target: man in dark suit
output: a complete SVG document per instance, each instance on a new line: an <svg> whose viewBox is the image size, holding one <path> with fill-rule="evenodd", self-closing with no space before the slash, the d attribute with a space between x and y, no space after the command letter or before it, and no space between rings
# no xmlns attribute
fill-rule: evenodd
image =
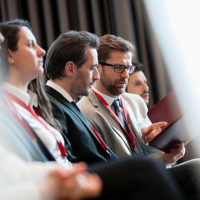
<svg viewBox="0 0 200 200"><path fill-rule="evenodd" d="M20 119L16 110L0 90L0 138L1 136L0 145L0 169L1 167L0 174L0 195L3 199L19 197L21 199L27 199L27 196L31 196L34 199L41 199L44 197L46 199L78 199L86 197L93 197L99 194L101 189L101 182L97 175L96 177L92 182L90 178L95 176L90 174L87 179L87 175L85 167L78 165L68 170L61 169L56 163L48 163L46 166L42 161L54 160L52 156L48 157L41 145L45 147L41 140L37 136L25 121ZM178 189L173 181L157 163L152 160L147 160L143 158L135 158L134 162L130 160L122 162L110 162L109 164L101 166L101 165L91 167L90 170L96 172L101 177L103 184L103 188L100 199L138 199L147 199L149 195L153 195L154 191L151 185L152 176L156 178L152 182L156 185L162 184L159 192L154 195L154 199L161 199L164 194L164 199L182 199ZM45 178L45 173L47 173L50 172L49 176L43 184L39 182L39 187L34 187L34 183L41 179ZM32 163L26 163L26 161L40 161L35 165ZM20 196L15 192L25 190L26 190L26 194L20 192ZM144 189L138 190L138 185L143 185ZM132 173L132 170L139 168L136 173ZM3 59L2 52L0 52L0 59ZM41 192L44 196L40 197L38 193ZM3 70L1 70L0 76L1 74L4 78ZM128 181L124 182L127 176L129 177ZM135 188L135 193L131 192L133 188ZM143 171L146 167L149 168L143 173ZM0 65L2 68L7 65ZM6 50L5 46L1 50ZM28 183L32 183L30 188ZM164 187L169 184L168 188ZM83 173L81 177L79 173ZM1 40L1 33L0 35L0 42ZM58 171L51 171L54 169ZM140 178L143 174L145 176ZM14 166L15 170L12 169ZM32 193L31 188L33 188Z"/></svg>
<svg viewBox="0 0 200 200"><path fill-rule="evenodd" d="M52 44L47 53L45 68L48 81L46 88L52 104L54 116L59 120L63 127L63 134L71 145L70 153L75 157L75 161L82 160L88 163L93 163L99 160L106 161L116 157L99 136L95 129L93 127L82 114L74 102L74 101L79 95L84 96L88 95L91 87L95 81L99 78L97 67L98 63L97 55L97 51L99 44L98 38L93 34L84 31L80 32L70 31L69 32L61 34ZM182 166L170 169L169 171L179 184L183 191L189 196L197 193L189 186L194 185L195 179L191 174L193 168L191 166ZM156 127L153 126L149 134L153 131L158 131ZM136 173L146 170L139 167ZM146 179L150 178L146 173ZM183 178L182 174L188 174ZM138 179L136 175L135 179L139 180L141 176ZM159 186L155 186L158 190ZM117 185L119 183L116 179ZM167 170L163 169L166 173ZM199 166L198 162L197 166Z"/></svg>
<svg viewBox="0 0 200 200"><path fill-rule="evenodd" d="M74 102L78 95L87 95L89 88L98 77L97 67L98 63L96 50L98 47L98 39L96 35L84 32L80 33L72 32L68 32L69 37L65 37L65 34L61 35L57 42L52 44L52 49L57 52L62 51L59 44L64 40L69 43L69 51L63 49L63 52L68 52L73 58L68 62L62 64L63 60L58 58L54 59L54 55L51 54L51 46L47 56L46 69L47 74L52 79L47 82L46 90L52 104L54 116L61 124L63 128L63 136L68 143L68 139L71 144L71 150L67 148L69 153L68 158L71 161L84 161L88 163L93 163L99 161L105 161L116 157L105 144L101 140L93 129L89 122L82 114ZM63 66L56 69L57 73L56 73L50 68L55 68L55 66ZM77 52L77 44L79 49ZM60 59L61 63L58 63ZM64 66L65 70L62 67Z"/></svg>
<svg viewBox="0 0 200 200"><path fill-rule="evenodd" d="M82 172L86 170L84 166L78 166L70 170L65 169L54 162L43 163L49 161L56 161L41 140L21 116L18 114L13 105L6 97L0 87L0 142L0 195L0 199L19 199L23 200L28 199L40 200L45 199L73 199L98 196L101 188L101 180L97 177L90 183L89 177L88 182L85 180L86 187L82 189L83 184L77 178ZM3 55L2 51L4 51L6 43L1 50L1 44L4 39L0 31L0 86L6 76L6 73L9 69L7 65L3 62L5 57ZM93 183L94 185L94 191L89 191ZM88 184L89 188L87 188Z"/></svg>

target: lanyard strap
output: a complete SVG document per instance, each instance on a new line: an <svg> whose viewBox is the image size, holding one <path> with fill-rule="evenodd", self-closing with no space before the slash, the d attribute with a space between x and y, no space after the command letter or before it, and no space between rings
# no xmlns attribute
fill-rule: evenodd
<svg viewBox="0 0 200 200"><path fill-rule="evenodd" d="M35 137L33 133L32 132L32 131L24 119L14 110L14 106L12 102L12 100L11 102L8 98L7 101L8 101L7 103L5 102L0 98L0 104L10 112L17 121L19 121L19 122L24 128L31 138L31 139L35 139ZM9 102L10 106L8 104Z"/></svg>
<svg viewBox="0 0 200 200"><path fill-rule="evenodd" d="M50 130L44 122L45 121L41 120L34 110L29 107L22 101L15 96L10 93L6 91L4 91L7 97L15 102L21 106L25 109L39 122L53 135L56 141L62 157L66 156L67 154L64 146L61 141L58 141L55 134Z"/></svg>
<svg viewBox="0 0 200 200"><path fill-rule="evenodd" d="M130 147L132 147L132 149L135 145L132 134L130 128L129 123L129 119L127 110L124 102L122 98L120 98L120 99L122 103L122 107L124 111L125 116L128 130L128 132L127 132L122 124L120 119L119 118L113 110L109 105L104 99L104 98L92 89L93 92L96 96L106 107L118 122L125 132L125 135L128 140Z"/></svg>
<svg viewBox="0 0 200 200"><path fill-rule="evenodd" d="M92 131L95 135L102 147L106 150L108 150L108 148L104 141L103 140L99 135L95 129L89 121L87 120L88 125ZM80 113L80 110L75 102L74 101L70 103L73 105ZM84 116L83 116L84 118L86 117Z"/></svg>
<svg viewBox="0 0 200 200"><path fill-rule="evenodd" d="M93 126L89 124L89 126L93 132L96 136L102 147L106 150L109 148L107 146L102 139L96 131Z"/></svg>

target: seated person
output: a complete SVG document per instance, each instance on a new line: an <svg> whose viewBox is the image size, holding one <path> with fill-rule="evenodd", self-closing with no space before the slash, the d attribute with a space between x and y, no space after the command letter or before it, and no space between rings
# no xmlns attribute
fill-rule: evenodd
<svg viewBox="0 0 200 200"><path fill-rule="evenodd" d="M134 45L125 39L109 34L107 34L100 37L100 46L98 50L98 55L99 63L98 67L99 75L99 79L95 81L94 86L88 96L83 97L78 103L79 108L102 137L105 142L118 157L135 154L140 154L162 160L165 165L173 164L184 155L185 149L183 143L171 153L166 153L155 149L146 144L162 131L161 127L166 125L166 122L161 122L152 124L147 115L147 107L142 99L137 95L130 94L125 92L126 85L130 74L134 72L135 66L131 63L134 63L135 51Z"/></svg>
<svg viewBox="0 0 200 200"><path fill-rule="evenodd" d="M30 97L27 89L30 83L34 78L38 81L38 76L43 72L42 67L42 59L44 52L37 44L32 32L25 25L17 24L13 22L1 24L1 31L4 33L7 46L3 45L2 50L7 62L9 70L5 87L6 91L5 93L18 111L19 114L26 119L38 135L45 130L44 137L40 136L42 140L46 145L48 149L54 156L59 163L65 167L69 168L74 166L68 161L67 156L68 152L63 148L65 144L61 134L41 117L33 109L31 102L27 96ZM149 195L156 199L180 199L179 191L175 184L168 174L167 170L161 167L157 161L137 156L139 157L132 158L118 162L109 162L106 164L99 164L96 166L90 166L89 170L97 173L101 179L103 184L103 189L101 193L101 199L111 199L111 197L117 199L134 199L149 198ZM180 181L180 187L190 197L197 194L193 190L196 180L193 178L189 178L191 174L191 170L183 168L187 175L184 180ZM181 167L170 171L179 182L179 171L183 172ZM97 58L96 50L93 48L89 48L92 59L96 64ZM85 68L81 68L81 72L87 76L89 73L90 69L86 64ZM73 76L76 71L71 63L68 67ZM15 37L7 33L11 30L19 30L11 33L18 37ZM155 187L159 188L158 192L155 193L153 189ZM12 42L16 39L16 42L11 44L9 42L12 37ZM181 184L181 183L187 179L187 184ZM53 137L48 141L48 135ZM33 91L33 86L29 88ZM191 187L186 187L188 183ZM185 187L190 188L185 191ZM79 112L75 105L74 108ZM133 188L138 188L133 191ZM56 125L52 122L51 123L55 126ZM15 48L11 45L15 45Z"/></svg>
<svg viewBox="0 0 200 200"><path fill-rule="evenodd" d="M0 25L0 29L5 37L5 42L2 47L0 56L2 60L6 61L5 65L8 69L7 84L4 85L5 89L2 95L0 108L5 112L6 109L15 119L15 121L24 122L24 128L29 128L28 123L33 129L32 134L28 135L28 129L26 136L29 136L29 140L27 144L24 140L24 134L20 135L15 135L16 130L9 130L13 125L8 123L4 123L6 119L5 115L0 115L0 128L4 127L6 134L0 133L4 139L1 143L7 150L14 149L6 144L11 143L14 144L13 138L9 138L10 135L14 135L17 143L15 148L17 151L11 151L19 156L26 154L26 150L22 150L23 147L29 151L30 145L35 147L35 139L41 138L40 143L44 143L43 147L47 146L47 151L52 154L51 159L55 158L58 163L67 168L76 171L71 163L67 159L68 152L63 148L65 144L62 135L55 129L60 127L58 123L52 119L49 125L42 117L38 116L39 110L36 113L33 108L33 103L28 93L28 87L33 91L34 86L29 85L33 79L36 79L36 84L39 79L37 77L43 72L42 63L43 65L42 59L45 52L38 46L35 38L27 24L20 20L16 20L14 21L6 22ZM178 188L165 169L158 163L152 160L141 157L137 157L135 158L126 160L119 162L110 162L106 164L99 164L96 166L90 166L89 171L92 172L96 172L99 176L90 176L91 182L88 178L88 185L94 180L95 187L91 188L91 192L85 193L83 188L83 194L77 197L78 198L96 196L101 188L99 177L101 178L103 185L100 198L103 199L111 199L111 197L117 199L135 199L148 198L150 194L155 199L159 199L164 196L165 199L181 199L182 197ZM72 185L75 191L72 192L75 197L76 187L81 187L76 182ZM155 193L152 188L159 185L159 192ZM46 115L48 120L48 114L51 113L51 109L49 113L41 113L41 115ZM38 96L38 102L41 106L41 96ZM132 188L137 188L133 194ZM38 85L34 89L41 89ZM5 99L4 93L8 98L10 99ZM38 107L34 104L36 111ZM29 158L33 160L31 154ZM123 178L127 177L126 182ZM133 171L137 171L137 173L132 173ZM142 190L138 190L138 188L142 188ZM155 177L152 181L152 176ZM32 144L30 141L32 138ZM87 182L87 176L85 176ZM167 189L165 185L168 185Z"/></svg>
<svg viewBox="0 0 200 200"><path fill-rule="evenodd" d="M129 75L128 81L126 89L126 92L134 94L136 94L142 97L147 105L149 104L149 89L146 76L145 75L143 72L143 68L142 64L138 63L136 63L136 67L133 73Z"/></svg>
<svg viewBox="0 0 200 200"><path fill-rule="evenodd" d="M74 200L98 196L102 187L101 181L98 176L94 174L90 174L86 172L86 166L83 164L78 164L71 169L65 169L54 162L44 163L45 159L45 155L42 154L31 138L26 132L24 128L15 119L15 115L11 115L4 107L9 108L9 103L3 95L0 88L0 132L1 136L0 145L0 199L40 200L45 199L45 200L49 199L56 200L70 199ZM6 69L3 66L1 61L0 66L0 84L4 77ZM0 43L2 43L4 39L0 32ZM30 161L42 161L29 163L24 161ZM2 62L5 57L1 57Z"/></svg>
<svg viewBox="0 0 200 200"><path fill-rule="evenodd" d="M60 35L53 43L50 47L47 53L45 66L47 78L49 79L47 83L47 90L53 109L53 113L57 120L59 120L63 128L63 133L68 139L71 144L74 155L79 159L83 159L89 163L95 162L94 156L98 151L103 157L106 149L112 155L114 154L110 150L109 145L102 140L98 133L98 130L102 129L102 132L107 132L107 127L103 126L105 116L101 113L91 120L96 120L96 122L102 124L99 129L95 129L96 124L91 124L83 115L77 106L74 101L79 95L87 96L93 83L99 79L99 74L96 67L98 64L97 53L96 51L99 45L97 36L93 34L83 31L78 32L76 31L70 31ZM164 154L164 156L166 163L171 162L175 162L181 156L184 154L184 146L181 144L178 150L176 150L170 154ZM188 167L178 166L166 170L173 174L172 176L176 178L181 186L185 185L184 181L179 179L187 168ZM148 139L159 133L159 127L166 123L161 122L150 126L144 131ZM142 99L138 97L141 104L140 110L141 109L145 111L146 106ZM95 143L97 148L90 148L92 138ZM91 105L91 99L86 103L81 106L87 108L90 103ZM95 108L99 111L98 99L94 103ZM109 76L110 80L118 76L114 74ZM109 66L104 67L111 71L114 69ZM118 84L119 87L125 86L124 82ZM143 116L137 108L138 116ZM109 157L104 157L109 164ZM128 67L123 65L122 69L126 67L126 71ZM89 154L93 156L88 157ZM144 124L140 124L141 127Z"/></svg>

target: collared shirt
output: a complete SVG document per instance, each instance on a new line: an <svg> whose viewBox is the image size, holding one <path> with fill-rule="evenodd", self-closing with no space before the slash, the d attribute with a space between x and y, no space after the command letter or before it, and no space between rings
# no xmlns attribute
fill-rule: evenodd
<svg viewBox="0 0 200 200"><path fill-rule="evenodd" d="M43 118L39 117L48 128L49 130L48 130L37 120L35 118L29 111L22 106L15 102L14 103L14 104L18 112L29 124L35 131L40 138L44 143L48 149L53 155L59 164L60 164L66 167L71 167L71 163L68 161L66 157L62 157L61 154L59 147L58 147L56 139L61 142L64 146L64 140L60 132L59 132L45 121ZM37 104L37 95L29 92L27 93L16 87L8 83L4 84L3 88L10 93L15 96L31 108L32 108L33 105ZM50 129L51 132L49 132Z"/></svg>
<svg viewBox="0 0 200 200"><path fill-rule="evenodd" d="M115 99L119 99L119 97L115 98L117 97L111 97L98 91L97 89L93 87L92 89L97 93L102 96L105 101L107 102L109 106L111 106Z"/></svg>
<svg viewBox="0 0 200 200"><path fill-rule="evenodd" d="M97 89L93 87L93 90L103 97L105 101L109 104L109 107L110 105L112 109L113 108L112 104L115 99L119 99L119 97L115 98L117 97L111 97L98 91ZM134 133L134 130L133 133L133 137L135 144L134 152L135 150L135 152L139 152L138 148L139 149L140 148L136 137ZM125 114L123 109L121 105L120 104L120 109L122 116L124 120L124 122L126 122L127 124Z"/></svg>
<svg viewBox="0 0 200 200"><path fill-rule="evenodd" d="M50 80L48 80L46 84L48 86L52 88L58 92L63 96L70 102L74 101L73 100L73 99L69 94L69 93L65 91L62 87Z"/></svg>
<svg viewBox="0 0 200 200"><path fill-rule="evenodd" d="M5 89L12 94L22 101L28 106L32 108L33 106L36 107L38 106L38 99L37 95L33 93L33 92L29 90L28 93L26 93L23 91L12 85L8 83L4 83L3 88Z"/></svg>
<svg viewBox="0 0 200 200"><path fill-rule="evenodd" d="M114 101L115 100L120 98L118 97L112 97L107 95L100 92L95 88L93 87L92 89L97 93L102 96L105 101L107 102L109 106L113 108L112 104ZM125 115L122 107L120 104L120 110L122 114L124 121L125 119Z"/></svg>

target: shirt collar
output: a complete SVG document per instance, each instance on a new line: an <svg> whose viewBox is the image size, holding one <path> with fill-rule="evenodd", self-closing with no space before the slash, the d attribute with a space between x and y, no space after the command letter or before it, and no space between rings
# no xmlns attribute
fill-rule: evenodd
<svg viewBox="0 0 200 200"><path fill-rule="evenodd" d="M108 103L108 104L110 107L115 99L119 99L119 97L115 98L117 97L111 97L98 91L97 89L93 87L92 89L97 93L102 96L104 100Z"/></svg>
<svg viewBox="0 0 200 200"><path fill-rule="evenodd" d="M46 84L48 86L52 88L58 92L70 102L74 101L73 100L73 99L66 90L65 90L60 86L54 82L50 80L48 80Z"/></svg>
<svg viewBox="0 0 200 200"><path fill-rule="evenodd" d="M36 107L38 106L38 98L36 94L29 90L28 91L27 93L13 85L9 83L4 83L3 85L3 89L4 89L8 92L15 96L22 101L28 106L32 108L33 106Z"/></svg>

